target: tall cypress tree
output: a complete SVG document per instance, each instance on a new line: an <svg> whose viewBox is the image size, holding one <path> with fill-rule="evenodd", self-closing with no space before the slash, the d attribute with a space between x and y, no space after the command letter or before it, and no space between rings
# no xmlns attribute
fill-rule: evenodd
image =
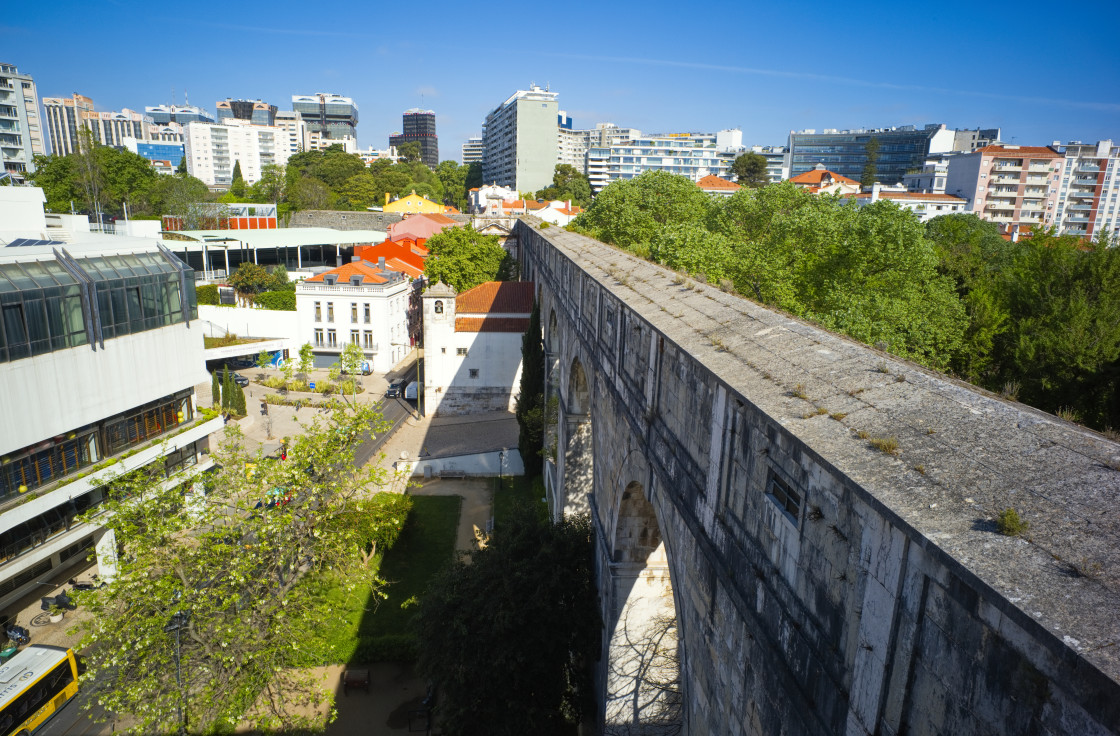
<svg viewBox="0 0 1120 736"><path fill-rule="evenodd" d="M544 395L544 354L540 323L539 304L535 302L527 331L523 335L522 351L523 355L520 389L516 406L516 415L520 429L519 438L519 449L525 468L526 477L532 477L540 474L542 467Z"/></svg>
<svg viewBox="0 0 1120 736"><path fill-rule="evenodd" d="M221 396L221 384L219 378L219 371L215 370L212 374L212 406L216 408L220 408Z"/></svg>
<svg viewBox="0 0 1120 736"><path fill-rule="evenodd" d="M231 374L229 373L228 366L224 366L222 380L222 406L223 410L228 410L232 409L233 388L234 384Z"/></svg>
<svg viewBox="0 0 1120 736"><path fill-rule="evenodd" d="M866 158L866 163L861 173L861 177L860 181L861 187L871 187L877 179L877 162L879 154L880 144L877 137L872 137L865 146Z"/></svg>

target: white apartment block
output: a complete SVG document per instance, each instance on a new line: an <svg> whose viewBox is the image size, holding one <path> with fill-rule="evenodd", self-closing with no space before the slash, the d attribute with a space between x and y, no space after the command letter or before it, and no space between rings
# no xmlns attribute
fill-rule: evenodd
<svg viewBox="0 0 1120 736"><path fill-rule="evenodd" d="M178 143L184 142L184 128L180 123L171 122L158 124L148 115L125 108L120 111L95 111L92 99L74 93L70 98L44 98L43 103L52 153L62 156L75 152L79 149L79 132L83 129L89 130L96 144L118 147L123 147L125 138L134 138L141 141L156 141Z"/></svg>
<svg viewBox="0 0 1120 736"><path fill-rule="evenodd" d="M408 315L413 284L409 276L386 268L382 258L377 265L360 259L299 282L296 287L296 302L301 343L311 342L317 367L329 367L337 362L346 342L360 345L373 372L384 374L404 358L411 349L408 328Z"/></svg>
<svg viewBox="0 0 1120 736"><path fill-rule="evenodd" d="M990 145L967 154L962 154L949 158L945 193L970 200L970 210L984 219L997 223L1004 234L1024 233L1031 227L1050 227L1056 225L1059 185L1064 177L1065 157L1054 148L1004 145Z"/></svg>
<svg viewBox="0 0 1120 736"><path fill-rule="evenodd" d="M558 94L532 84L530 90L519 90L487 115L483 128L484 153L483 164L483 182L512 187L520 192L532 192L551 185L558 157Z"/></svg>
<svg viewBox="0 0 1120 736"><path fill-rule="evenodd" d="M289 153L289 157L303 151L308 150L308 128L302 118L302 114L296 111L277 111L275 118L276 127L281 128L285 133L284 143Z"/></svg>
<svg viewBox="0 0 1120 736"><path fill-rule="evenodd" d="M573 130L558 128L558 146L557 165L564 164L571 166L582 173L586 173L586 159L589 140L588 131Z"/></svg>
<svg viewBox="0 0 1120 736"><path fill-rule="evenodd" d="M289 155L287 132L280 127L253 125L246 121L230 118L224 124L214 124L193 122L186 125L185 149L188 173L210 186L227 186L231 184L235 163L240 162L242 176L247 184L253 184L260 180L263 167L269 165L285 166Z"/></svg>
<svg viewBox="0 0 1120 736"><path fill-rule="evenodd" d="M0 614L10 615L21 598L35 594L41 580L57 579L82 566L92 549L116 553L115 545L100 526L77 518L105 501L115 474L146 467L168 477L203 470L209 465L208 438L223 422L198 417L193 386L205 380L202 325L197 320L193 272L156 240L73 232L65 244L50 242L0 249L0 291L5 292L4 318L0 323L0 406L6 419L0 426ZM47 230L41 188L0 186L0 240L11 242L16 235L36 240Z"/></svg>
<svg viewBox="0 0 1120 736"><path fill-rule="evenodd" d="M725 178L729 176L732 163L743 149L733 145L737 138L741 143L741 131L722 131L715 134L690 133L639 137L610 147L607 162L607 183L622 179L632 179L645 171L658 170L685 176L695 182L709 175Z"/></svg>
<svg viewBox="0 0 1120 736"><path fill-rule="evenodd" d="M7 173L21 179L26 174L34 171L34 155L45 155L44 135L35 83L30 75L20 73L14 65L0 63L0 174Z"/></svg>
<svg viewBox="0 0 1120 736"><path fill-rule="evenodd" d="M903 185L909 192L924 193L945 193L950 155L942 155L942 156L927 158L920 170L907 172L903 178Z"/></svg>
<svg viewBox="0 0 1120 736"><path fill-rule="evenodd" d="M462 164L467 165L473 163L481 163L483 159L484 146L482 137L470 137L462 146L461 152L462 156Z"/></svg>
<svg viewBox="0 0 1120 736"><path fill-rule="evenodd" d="M790 178L790 158L788 149L782 146L762 146L756 145L750 147L749 151L745 149L735 156L748 152L760 155L766 159L767 167L767 174L771 183L776 183Z"/></svg>
<svg viewBox="0 0 1120 736"><path fill-rule="evenodd" d="M968 200L943 193L927 193L904 191L885 188L876 182L869 191L850 195L844 198L854 201L860 208L882 200L891 201L901 208L913 212L923 224L937 216L966 212L968 207Z"/></svg>
<svg viewBox="0 0 1120 736"><path fill-rule="evenodd" d="M347 135L334 138L328 137L326 133L317 130L313 130L309 128L306 137L306 150L310 151L319 150L324 150L334 145L338 145L342 146L344 152L353 154L358 152L356 137Z"/></svg>
<svg viewBox="0 0 1120 736"><path fill-rule="evenodd" d="M1120 148L1109 139L1092 144L1070 142L1064 147L1065 164L1059 189L1055 224L1062 234L1072 234L1092 238L1106 232L1114 237L1120 237L1120 219L1116 213L1120 196Z"/></svg>

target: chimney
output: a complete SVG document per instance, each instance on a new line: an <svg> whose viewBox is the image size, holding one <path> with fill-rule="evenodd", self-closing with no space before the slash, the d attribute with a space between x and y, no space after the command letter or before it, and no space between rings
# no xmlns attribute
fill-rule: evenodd
<svg viewBox="0 0 1120 736"><path fill-rule="evenodd" d="M378 259L378 268L380 269L384 269L385 267L385 257L381 255Z"/></svg>
<svg viewBox="0 0 1120 736"><path fill-rule="evenodd" d="M881 183L877 181L873 183L871 189L871 193L870 202L873 203L879 200L881 191Z"/></svg>

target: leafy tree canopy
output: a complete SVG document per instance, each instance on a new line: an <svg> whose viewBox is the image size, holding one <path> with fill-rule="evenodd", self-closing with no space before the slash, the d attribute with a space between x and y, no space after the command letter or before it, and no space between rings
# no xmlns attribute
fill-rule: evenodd
<svg viewBox="0 0 1120 736"><path fill-rule="evenodd" d="M553 185L539 191L535 195L537 199L571 201L574 205L584 208L589 207L592 199L592 191L589 179L584 174L568 164L558 164L555 168Z"/></svg>
<svg viewBox="0 0 1120 736"><path fill-rule="evenodd" d="M263 266L249 262L244 262L239 265L237 270L231 275L229 281L239 294L250 297L268 289L273 283L273 278Z"/></svg>
<svg viewBox="0 0 1120 736"><path fill-rule="evenodd" d="M742 186L752 188L757 188L765 186L770 183L766 158L760 154L749 152L737 157L732 165L731 170L736 177L736 182Z"/></svg>
<svg viewBox="0 0 1120 736"><path fill-rule="evenodd" d="M508 253L499 245L497 236L480 234L471 225L463 227L450 227L435 235L426 242L429 253L424 272L432 284L441 281L451 286L459 293L487 281L508 280L512 275L514 264Z"/></svg>

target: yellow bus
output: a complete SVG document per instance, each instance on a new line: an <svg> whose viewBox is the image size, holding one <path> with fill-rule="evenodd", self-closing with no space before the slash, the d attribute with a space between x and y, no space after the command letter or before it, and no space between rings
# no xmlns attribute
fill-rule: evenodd
<svg viewBox="0 0 1120 736"><path fill-rule="evenodd" d="M54 646L32 645L17 654L0 668L0 736L32 734L37 730L78 692L78 673L76 660L72 650Z"/></svg>

